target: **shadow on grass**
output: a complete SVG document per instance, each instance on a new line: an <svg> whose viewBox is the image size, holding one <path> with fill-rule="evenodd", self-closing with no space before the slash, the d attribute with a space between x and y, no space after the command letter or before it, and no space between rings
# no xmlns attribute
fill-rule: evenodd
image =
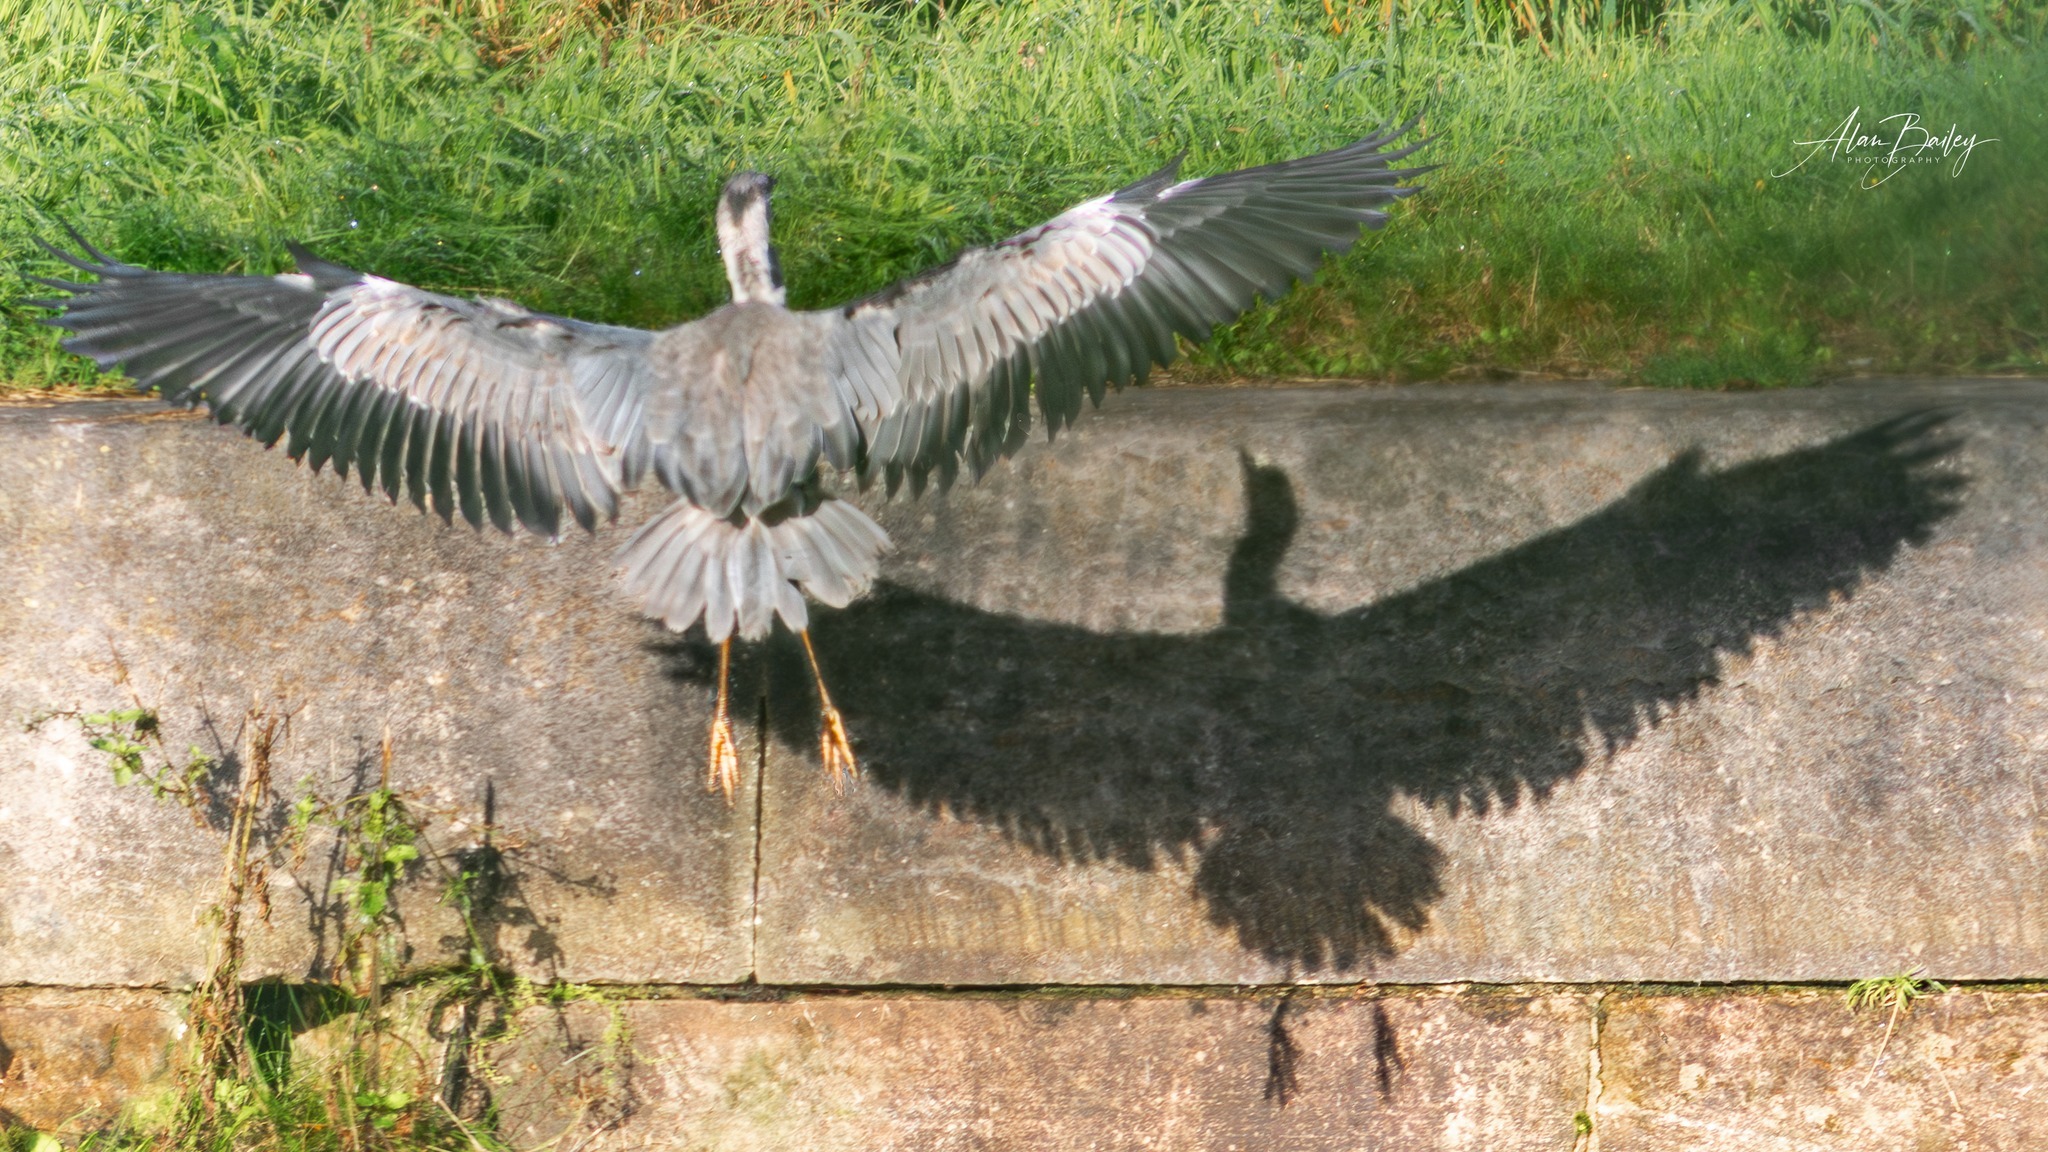
<svg viewBox="0 0 2048 1152"><path fill-rule="evenodd" d="M1152 869L1168 858L1193 859L1195 897L1247 948L1298 971L1345 970L1393 953L1402 932L1421 929L1441 891L1442 852L1392 811L1402 795L1459 815L1540 802L1595 757L1611 753L1715 682L1721 659L1852 593L1958 507L1965 479L1933 466L1957 448L1940 415L1918 413L1788 454L1710 472L1697 450L1683 453L1600 512L1422 587L1340 614L1319 614L1281 596L1274 575L1297 530L1297 499L1284 471L1244 462L1247 524L1227 567L1223 625L1203 635L1107 634L989 613L888 583L846 610L819 612L812 634L871 781L925 808L983 822L1054 858ZM793 748L815 746L808 676L794 638L779 634L767 653L775 734ZM672 644L677 677L701 683L712 666L702 643Z"/></svg>

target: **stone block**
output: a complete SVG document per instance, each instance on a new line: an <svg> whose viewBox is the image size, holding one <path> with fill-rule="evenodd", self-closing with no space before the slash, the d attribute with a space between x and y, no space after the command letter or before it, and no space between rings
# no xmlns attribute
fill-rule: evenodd
<svg viewBox="0 0 2048 1152"><path fill-rule="evenodd" d="M176 1003L168 996L150 992L103 990L68 992L46 989L0 989L0 1130L22 1127L69 1135L92 1131L111 1123L130 1099L163 1085L172 1066L172 1047L185 1031Z"/></svg>
<svg viewBox="0 0 2048 1152"><path fill-rule="evenodd" d="M1599 1102L1595 1115L1601 1148L1613 1152L1756 1152L1898 1149L1919 1152L2022 1150L2039 1147L2048 1126L2048 1100L2041 1092L2048 1066L2048 995L1963 991L1917 1001L1886 1038L1887 1011L1848 1009L1838 991L1784 991L1758 994L1707 993L1675 997L1614 994L1603 1005Z"/></svg>
<svg viewBox="0 0 2048 1152"><path fill-rule="evenodd" d="M673 999L531 1011L521 1018L520 1038L493 1055L502 1136L520 1148L556 1140L582 1148L862 1150L1019 1152L1383 1148L1547 1152L1572 1147L1575 1113L1584 1109L1591 1016L1582 995L1493 995L1283 1000L1204 996L1139 998L807 997L763 1004Z"/></svg>

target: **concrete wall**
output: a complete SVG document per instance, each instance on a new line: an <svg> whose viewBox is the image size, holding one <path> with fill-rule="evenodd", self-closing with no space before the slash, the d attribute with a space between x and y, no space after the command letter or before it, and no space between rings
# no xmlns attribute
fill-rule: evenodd
<svg viewBox="0 0 2048 1152"><path fill-rule="evenodd" d="M632 1010L704 1061L645 1088L640 1113L675 1128L727 1122L689 1083L820 1028L817 1096L870 1090L828 1069L852 1059L910 1093L938 1065L992 1087L943 1094L992 1102L1048 1069L1018 1053L1122 1051L1220 1132L1268 1123L1223 1103L1270 1054L1275 1003L1217 989L1295 985L1539 984L1509 999L1304 1000L1302 1032L1353 1079L1393 1042L1472 1109L1408 1114L1359 1098L1329 1113L1292 1105L1242 1146L1342 1147L1355 1127L1413 1147L1504 1147L1562 1116L1564 1148L1587 1097L1587 1032L1604 1016L1646 1070L1677 1059L1756 1107L1848 1110L1834 1086L1794 1107L1697 999L1586 1001L1634 982L1832 982L1920 966L1950 981L2025 981L2048 974L2039 775L2048 753L2048 387L1982 380L1730 395L1551 387L1137 392L948 498L874 505L900 545L875 596L818 620L813 635L869 776L842 797L821 780L801 651L785 637L744 655L735 670L750 777L732 807L700 786L712 654L636 619L606 574L625 527L551 546L452 529L149 403L0 409L0 716L154 703L173 742L230 745L253 697L296 708L278 775L338 791L372 776L385 727L440 851L478 851L487 821L508 870L482 921L495 958L534 977L655 987L789 985L858 991L761 1008L656 998ZM134 789L116 790L72 723L0 730L0 984L56 988L178 988L207 963L194 917L218 881L216 834ZM250 974L316 980L332 965L335 907L320 858L276 879ZM1727 1147L1656 1071L1604 1104L1632 1147ZM859 990L1015 986L1205 987L1203 1013L1164 993L1056 1009ZM1840 1069L1859 1059L1836 1001L1793 992L1728 1007L1793 1035L1839 1029ZM1039 1138L958 1146L1070 1147L1139 1098L1088 1080ZM464 945L429 876L404 897L412 965L446 964ZM2039 1076L2024 1037L1999 1075ZM1230 1139L1153 1137L1152 1146L1226 1147Z"/></svg>

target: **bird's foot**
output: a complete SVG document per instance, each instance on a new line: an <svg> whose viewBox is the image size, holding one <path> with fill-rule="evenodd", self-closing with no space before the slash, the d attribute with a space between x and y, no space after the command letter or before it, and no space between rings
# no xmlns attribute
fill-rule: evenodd
<svg viewBox="0 0 2048 1152"><path fill-rule="evenodd" d="M709 734L707 791L722 791L729 806L733 804L740 771L737 745L730 722L728 706L728 684L730 661L730 639L721 644L720 650L717 697Z"/></svg>
<svg viewBox="0 0 2048 1152"><path fill-rule="evenodd" d="M820 741L821 762L836 791L843 794L846 784L859 778L859 766L850 744L840 713L833 704L807 630L798 633L809 661L820 700L822 721Z"/></svg>
<svg viewBox="0 0 2048 1152"><path fill-rule="evenodd" d="M733 803L740 772L738 750L729 718L722 712L713 719L710 732L707 791L721 791L729 806Z"/></svg>
<svg viewBox="0 0 2048 1152"><path fill-rule="evenodd" d="M836 791L843 794L847 781L858 779L860 772L858 762L851 747L840 713L827 699L821 708L822 724L820 740L821 761Z"/></svg>

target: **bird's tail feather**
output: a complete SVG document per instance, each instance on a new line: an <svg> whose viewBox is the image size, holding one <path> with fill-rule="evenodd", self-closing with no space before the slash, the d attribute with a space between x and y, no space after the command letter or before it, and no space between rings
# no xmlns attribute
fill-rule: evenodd
<svg viewBox="0 0 2048 1152"><path fill-rule="evenodd" d="M680 632L702 617L710 640L718 643L735 634L750 640L766 634L775 615L794 631L808 627L804 594L838 608L866 591L878 570L878 556L891 544L885 532L854 505L828 497L807 512L770 523L761 518L722 518L681 499L639 529L617 555L628 593L643 604L644 612Z"/></svg>

